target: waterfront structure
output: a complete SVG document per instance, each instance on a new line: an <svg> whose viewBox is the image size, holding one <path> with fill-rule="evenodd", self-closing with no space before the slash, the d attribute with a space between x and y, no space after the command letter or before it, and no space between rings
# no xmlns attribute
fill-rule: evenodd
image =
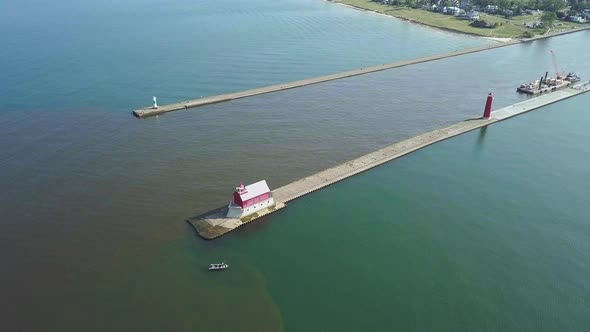
<svg viewBox="0 0 590 332"><path fill-rule="evenodd" d="M493 94L490 92L487 98L485 107L484 109L484 113L483 118L486 119L490 119L492 110L493 98Z"/></svg>
<svg viewBox="0 0 590 332"><path fill-rule="evenodd" d="M526 43L534 41L577 32L585 30L590 30L590 26L586 26L553 34L538 36L521 40L517 39L506 42L490 44L474 48L455 51L448 53L436 55L410 60L401 61L364 68L302 80L289 82L237 92L206 97L160 106L156 110L152 106L134 110L132 114L138 118L143 118L174 111L185 110L195 107L228 101L252 96L285 90L354 76L422 63L484 51L513 45L521 43ZM438 7L442 10L442 6Z"/></svg>
<svg viewBox="0 0 590 332"><path fill-rule="evenodd" d="M258 211L274 206L274 200L267 184L265 180L264 180L245 186L242 183L235 189L232 200L228 205L227 218L242 218L253 214Z"/></svg>
<svg viewBox="0 0 590 332"><path fill-rule="evenodd" d="M468 119L445 128L435 130L399 142L307 177L301 179L274 190L271 194L273 205L262 209L255 213L251 210L241 217L228 217L228 209L232 204L227 207L219 208L186 220L195 230L199 235L206 239L214 239L234 230L246 224L282 209L289 202L342 180L440 141L528 112L553 103L585 93L590 92L590 81L557 91L539 96L492 112L492 96L488 96L485 113L483 117ZM239 198L243 200L246 195L242 196L238 191ZM268 186L259 192L268 191ZM250 185L243 188L249 189ZM240 211L244 212L243 206Z"/></svg>

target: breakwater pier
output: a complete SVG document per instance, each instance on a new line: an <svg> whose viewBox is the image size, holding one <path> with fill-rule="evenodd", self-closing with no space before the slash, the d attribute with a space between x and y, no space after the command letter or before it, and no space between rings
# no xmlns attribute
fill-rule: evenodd
<svg viewBox="0 0 590 332"><path fill-rule="evenodd" d="M500 43L441 54L426 57L380 65L348 71L312 78L284 83L243 91L200 98L162 106L141 108L133 111L134 115L139 118L144 118L174 111L182 110L217 103L248 97L290 89L321 83L351 77L406 66L448 58L482 51L512 45L520 41L512 41L505 43Z"/></svg>
<svg viewBox="0 0 590 332"><path fill-rule="evenodd" d="M144 118L158 115L174 111L185 110L201 106L229 101L237 99L285 90L341 79L381 71L449 58L513 45L523 43L528 43L533 41L581 31L590 29L590 27L577 28L567 31L525 39L519 39L506 42L499 42L489 45L440 54L409 60L401 61L358 69L312 78L284 83L242 91L206 97L165 105L146 107L134 110L132 114L138 118Z"/></svg>
<svg viewBox="0 0 590 332"><path fill-rule="evenodd" d="M271 191L277 205L273 207L242 219L234 219L224 218L228 208L222 207L201 215L188 219L187 222L192 225L199 235L206 239L214 239L252 221L284 208L288 202L365 171L430 145L453 137L539 108L590 91L590 81L575 86L526 100L503 108L491 113L491 118L482 117L465 120L445 128L434 130L393 144L381 149L296 181Z"/></svg>

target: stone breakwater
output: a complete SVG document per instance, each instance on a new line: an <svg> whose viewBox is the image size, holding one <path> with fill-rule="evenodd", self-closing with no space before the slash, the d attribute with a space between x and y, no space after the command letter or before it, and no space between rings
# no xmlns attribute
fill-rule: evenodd
<svg viewBox="0 0 590 332"><path fill-rule="evenodd" d="M132 112L137 118L143 118L157 115L169 112L181 110L243 98L290 89L361 75L401 67L469 54L533 41L576 32L589 29L590 27L586 27L544 36L540 36L528 39L515 40L462 50L441 54L429 56L411 60L401 61L348 71L312 78L279 84L238 92L218 95L190 100L172 104L159 106L158 108L148 107L137 109Z"/></svg>
<svg viewBox="0 0 590 332"><path fill-rule="evenodd" d="M365 171L430 145L453 137L542 107L590 91L590 81L570 88L557 91L524 101L495 111L489 119L479 118L469 119L447 127L422 134L399 142L307 177L301 179L276 189L272 193L276 203L275 207L261 211L257 214L240 219L232 219L224 218L227 208L219 208L199 216L189 218L187 222L192 225L199 235L206 239L213 239L223 235L245 224L279 210L285 207L288 202Z"/></svg>

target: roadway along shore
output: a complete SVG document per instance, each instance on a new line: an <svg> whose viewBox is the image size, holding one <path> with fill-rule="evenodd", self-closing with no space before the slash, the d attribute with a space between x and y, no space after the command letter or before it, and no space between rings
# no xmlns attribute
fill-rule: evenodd
<svg viewBox="0 0 590 332"><path fill-rule="evenodd" d="M301 80L279 84L238 92L218 95L191 100L157 107L159 108L147 107L132 111L134 115L139 118L143 118L157 115L169 112L188 109L205 105L217 103L253 96L321 83L344 78L406 66L474 53L508 46L521 43L525 43L533 41L590 29L590 26L578 29L572 30L544 36L538 36L530 39L516 40L457 51L415 59L397 62L375 66L318 77Z"/></svg>
<svg viewBox="0 0 590 332"><path fill-rule="evenodd" d="M307 177L301 179L274 190L272 194L277 206L272 208L242 219L232 219L224 218L228 208L222 207L199 216L189 218L187 222L192 225L199 235L206 239L213 239L223 235L241 226L285 207L286 203L345 179L430 145L453 137L539 108L590 91L590 82L572 88L568 88L543 95L494 111L490 119L478 118L466 120L442 129L432 131L399 142Z"/></svg>

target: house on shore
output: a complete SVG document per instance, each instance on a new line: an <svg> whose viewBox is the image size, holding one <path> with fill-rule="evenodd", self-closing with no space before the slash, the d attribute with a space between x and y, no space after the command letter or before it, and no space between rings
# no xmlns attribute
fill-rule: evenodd
<svg viewBox="0 0 590 332"><path fill-rule="evenodd" d="M539 21L533 21L535 22L530 22L522 24L527 28L531 29L542 28L543 26L543 22Z"/></svg>
<svg viewBox="0 0 590 332"><path fill-rule="evenodd" d="M577 23L586 23L587 21L587 15L582 15L584 16L569 16L568 19L569 21Z"/></svg>
<svg viewBox="0 0 590 332"><path fill-rule="evenodd" d="M488 6L484 7L484 11L488 13L492 13L492 14L497 12L499 7L496 5L486 5Z"/></svg>
<svg viewBox="0 0 590 332"><path fill-rule="evenodd" d="M460 8L456 7L444 7L443 9L443 13L448 15L452 15L456 16L460 15L461 11L462 11Z"/></svg>

